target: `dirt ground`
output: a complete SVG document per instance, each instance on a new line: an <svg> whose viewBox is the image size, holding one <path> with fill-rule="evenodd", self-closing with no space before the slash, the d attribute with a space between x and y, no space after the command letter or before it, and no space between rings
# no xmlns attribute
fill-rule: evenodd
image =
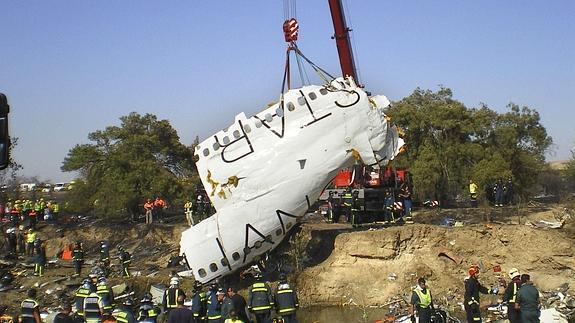
<svg viewBox="0 0 575 323"><path fill-rule="evenodd" d="M297 255L291 258L289 278L295 282L302 306L353 305L361 307L382 306L401 296L407 297L418 277L426 277L437 301L450 307L456 307L463 297L463 280L470 264L479 264L482 270L480 280L487 286L496 286L498 273L493 268L500 265L503 277L512 266L524 273L529 273L539 290L553 290L575 282L575 262L573 257L575 237L575 219L572 212L559 205L518 208L510 207L494 209L422 209L414 213L415 224L390 227L366 225L359 229L353 229L347 224L327 224L317 215L305 216L292 238L278 251L278 255ZM47 257L52 258L68 244L78 240L83 241L87 261L83 272L88 273L90 265L98 256L98 244L101 239L111 241L111 257L116 256L115 247L120 244L133 254L132 272L135 277L126 280L139 297L153 283L168 283L172 268L166 268L170 257L178 254L180 233L187 228L182 217L181 222L148 226L141 224L114 223L81 219L58 225L40 225L39 236L47 242ZM56 305L61 291L72 295L79 279L70 277L73 273L72 263L60 261L47 266L45 277L39 278L32 276L33 268L25 267L29 261L21 259L16 266L8 266L9 262L0 262L0 268L8 269L17 275L13 289L0 292L0 306L7 306L7 313L14 313L29 287L37 286L40 291L40 303L46 306ZM525 224L539 220L555 221L558 217L566 221L560 229L535 228ZM115 265L116 273L110 279L112 285L125 281L119 275L119 268ZM191 290L192 280L187 278L182 284L186 291ZM235 274L235 284L241 288L249 285L248 281L238 282ZM496 302L496 297L485 297L484 301ZM569 286L568 293L574 295L573 286ZM457 221L463 226L452 226Z"/></svg>

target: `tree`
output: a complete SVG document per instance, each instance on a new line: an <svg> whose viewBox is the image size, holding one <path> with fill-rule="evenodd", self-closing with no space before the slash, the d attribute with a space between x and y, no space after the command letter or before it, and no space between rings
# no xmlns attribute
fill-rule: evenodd
<svg viewBox="0 0 575 323"><path fill-rule="evenodd" d="M393 117L393 121L406 131L407 152L399 157L396 162L399 166L408 167L412 173L415 186L420 198L437 198L445 200L466 193L466 185L469 179L473 179L482 187L490 185L498 178L514 178L520 193L526 188L534 184L538 173L544 165L544 153L553 142L540 122L539 114L530 108L509 104L507 113L499 114L482 104L479 108L471 109L452 98L452 90L442 87L436 92L417 89L409 96L395 103L387 113Z"/></svg>
<svg viewBox="0 0 575 323"><path fill-rule="evenodd" d="M143 115L134 112L120 118L121 126L112 126L90 133L87 137L94 143L77 145L70 150L61 167L62 171L76 171L80 172L81 182L70 193L70 206L75 209L84 211L93 206L97 213L106 216L117 216L136 212L135 208L144 198L163 197L170 202L180 199L184 193L183 180L195 172L192 151L180 142L177 133L167 120L158 120L156 116L149 114Z"/></svg>

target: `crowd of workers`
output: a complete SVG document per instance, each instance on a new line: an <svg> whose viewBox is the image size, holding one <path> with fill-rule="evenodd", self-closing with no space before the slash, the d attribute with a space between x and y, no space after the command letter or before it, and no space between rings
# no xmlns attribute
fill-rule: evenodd
<svg viewBox="0 0 575 323"><path fill-rule="evenodd" d="M505 289L502 301L507 305L507 317L510 323L539 323L541 303L540 305L539 293L531 281L530 275L526 274L522 274L515 268L511 268L509 271L510 282L501 279L500 283ZM499 287L486 287L480 283L479 278L480 271L478 266L474 265L468 269L469 276L464 281L465 290L464 299L464 307L466 314L468 323L482 322L480 307L480 294L499 294ZM419 278L417 287L413 290L411 300L411 319L414 323L417 315L419 323L429 323L433 322L432 316L436 315L431 292L427 287L425 278Z"/></svg>
<svg viewBox="0 0 575 323"><path fill-rule="evenodd" d="M503 178L499 178L495 183L491 185L487 185L485 188L485 198L492 204L496 207L502 207L505 205L512 205L514 201L514 192L515 194L514 184L511 178L504 182ZM479 193L478 186L473 180L469 180L469 192L471 207L476 208L478 207L478 195Z"/></svg>
<svg viewBox="0 0 575 323"><path fill-rule="evenodd" d="M14 225L20 222L29 222L30 227L35 228L38 221L47 220L54 220L58 218L60 211L60 204L56 201L45 201L44 198L34 200L26 199L9 200L5 203L0 203L0 218L9 218L10 222Z"/></svg>
<svg viewBox="0 0 575 323"><path fill-rule="evenodd" d="M337 194L333 191L329 191L326 203L327 208L326 219L327 223L339 223L341 216L345 216L345 220L354 227L358 227L360 224L368 221L367 214L367 208L365 199L359 199L359 190L353 190L348 186L343 193ZM381 211L382 220L383 224L406 223L413 223L412 214L412 186L403 181L397 190L391 187L387 187L383 189L383 203ZM372 220L379 220L379 214L376 214Z"/></svg>

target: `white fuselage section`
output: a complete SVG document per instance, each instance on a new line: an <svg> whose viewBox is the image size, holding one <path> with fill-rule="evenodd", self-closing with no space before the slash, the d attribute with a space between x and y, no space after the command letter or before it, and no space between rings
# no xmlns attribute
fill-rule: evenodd
<svg viewBox="0 0 575 323"><path fill-rule="evenodd" d="M210 281L247 265L260 255L276 247L296 222L317 199L325 187L335 176L339 169L352 165L359 157L366 165L385 164L397 154L402 144L395 128L388 123L382 110L390 104L384 96L369 98L364 91L356 86L352 79L339 78L324 86L309 86L288 91L279 102L250 118L242 114L237 115L233 124L199 144L194 152L198 157L197 168L204 186L216 210L213 216L184 231L181 238L180 251L185 257L195 278L202 282Z"/></svg>

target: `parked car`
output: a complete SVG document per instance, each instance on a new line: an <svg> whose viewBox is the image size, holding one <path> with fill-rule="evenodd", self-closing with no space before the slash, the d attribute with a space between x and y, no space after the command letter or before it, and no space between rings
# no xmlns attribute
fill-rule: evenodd
<svg viewBox="0 0 575 323"><path fill-rule="evenodd" d="M66 183L56 183L53 188L53 191L58 192L65 190L66 190Z"/></svg>

